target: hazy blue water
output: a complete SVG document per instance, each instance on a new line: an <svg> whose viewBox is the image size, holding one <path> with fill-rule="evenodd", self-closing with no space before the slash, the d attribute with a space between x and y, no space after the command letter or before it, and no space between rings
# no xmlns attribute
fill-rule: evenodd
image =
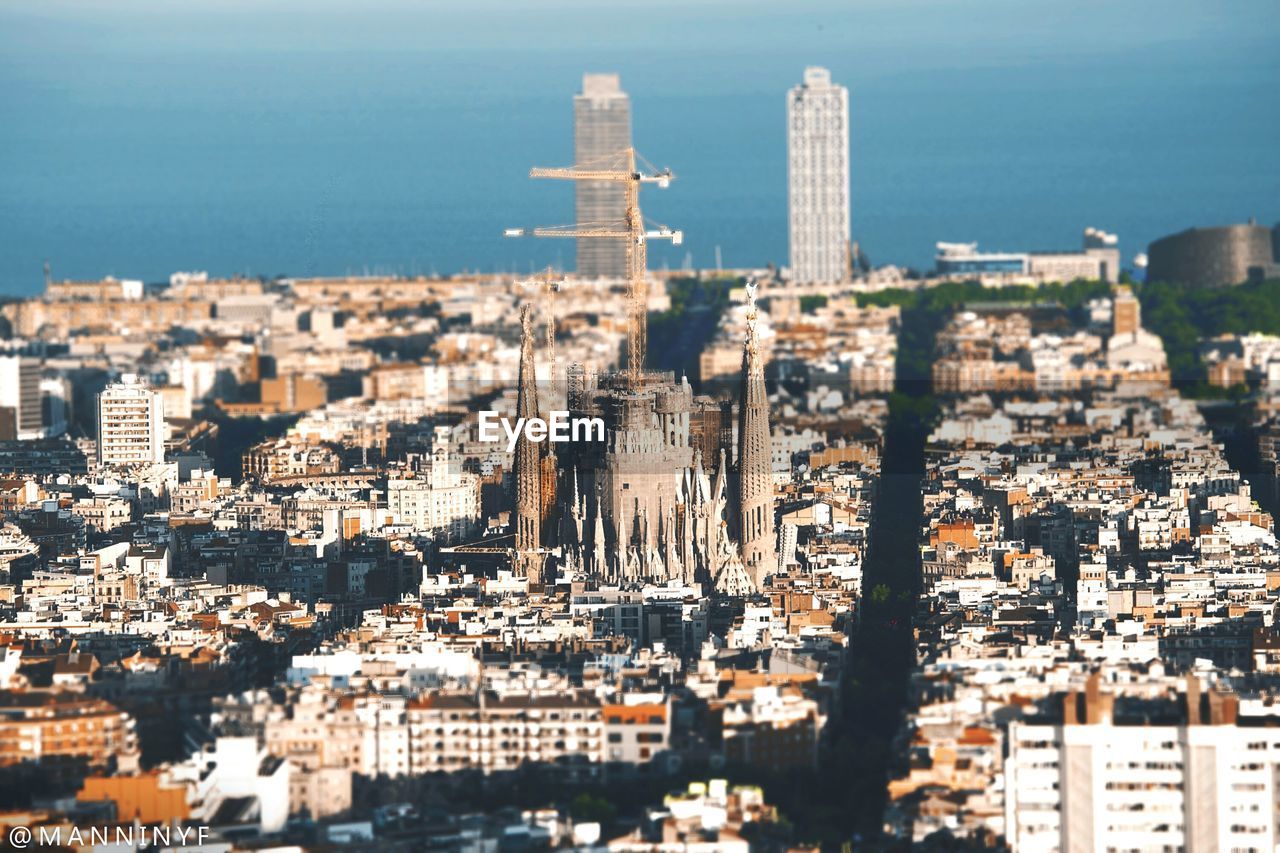
<svg viewBox="0 0 1280 853"><path fill-rule="evenodd" d="M1280 218L1280 5L1272 0L1234 2L1009 0L778 3L734 2L616 4L452 2L362 4L358 15L333 2L118 2L109 13L81 0L24 5L0 3L0 293L33 293L46 258L59 278L111 274L157 280L180 268L259 274L335 274L351 270L450 271L572 262L572 243L502 240L504 226L565 223L573 218L569 187L526 179L528 166L566 164L571 156L571 97L584 70L617 70L633 100L636 145L649 159L679 175L671 190L645 192L646 214L687 231L687 247L654 252L654 263L710 265L720 244L726 266L786 262L784 95L807 63L827 65L852 91L854 232L873 261L928 266L935 240L978 240L990 248L1073 248L1086 224L1119 232L1126 261L1154 237L1195 224Z"/></svg>

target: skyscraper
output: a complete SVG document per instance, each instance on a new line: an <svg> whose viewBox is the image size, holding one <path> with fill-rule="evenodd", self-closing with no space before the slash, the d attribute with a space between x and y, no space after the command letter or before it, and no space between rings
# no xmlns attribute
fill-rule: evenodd
<svg viewBox="0 0 1280 853"><path fill-rule="evenodd" d="M164 429L163 400L161 395L143 383L135 375L125 374L120 381L107 386L98 396L98 462L105 465L125 465L158 463L164 461Z"/></svg>
<svg viewBox="0 0 1280 853"><path fill-rule="evenodd" d="M617 155L631 146L631 122L629 97L621 89L618 74L584 74L581 93L574 97L574 163L612 165ZM623 221L625 210L623 186L617 182L576 181L576 219L577 223L617 223ZM626 275L626 246L623 240L601 239L577 240L577 270L580 275L594 277L622 277Z"/></svg>
<svg viewBox="0 0 1280 853"><path fill-rule="evenodd" d="M804 83L791 89L787 98L790 261L792 280L803 283L844 281L849 273L850 219L848 93L846 88L832 83L828 69L811 67L805 69Z"/></svg>

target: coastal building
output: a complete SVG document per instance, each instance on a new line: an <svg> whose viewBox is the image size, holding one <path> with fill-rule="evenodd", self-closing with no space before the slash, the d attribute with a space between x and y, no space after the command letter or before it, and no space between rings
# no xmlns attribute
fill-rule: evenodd
<svg viewBox="0 0 1280 853"><path fill-rule="evenodd" d="M213 302L205 299L155 299L137 298L131 295L108 295L101 300L46 298L12 302L0 307L0 316L8 320L15 334L26 337L34 337L44 333L66 337L76 330L92 330L99 332L122 329L128 329L135 333L159 332L177 325L208 322L213 316ZM108 278L103 284L114 284Z"/></svg>
<svg viewBox="0 0 1280 853"><path fill-rule="evenodd" d="M97 303L110 300L137 301L143 298L145 288L142 280L130 279L120 280L111 275L97 281L82 280L46 281L46 298L52 301L69 302L88 302Z"/></svg>
<svg viewBox="0 0 1280 853"><path fill-rule="evenodd" d="M846 281L850 274L850 193L848 89L832 82L830 73L826 68L810 67L805 70L803 83L791 89L787 97L788 176L790 255L791 279L799 283L825 283Z"/></svg>
<svg viewBox="0 0 1280 853"><path fill-rule="evenodd" d="M980 252L976 242L966 243L938 242L936 246L935 270L939 276L972 277L984 275L1025 275L1028 268L1028 255L1024 253L1002 252Z"/></svg>
<svg viewBox="0 0 1280 853"><path fill-rule="evenodd" d="M941 277L1013 283L1028 282L1069 282L1077 279L1106 281L1113 284L1119 282L1120 256L1117 236L1090 226L1084 230L1081 251L1007 252L980 252L977 243L937 243L936 272Z"/></svg>
<svg viewBox="0 0 1280 853"><path fill-rule="evenodd" d="M615 158L632 145L630 98L621 88L618 74L584 74L581 93L574 97L574 164L613 168ZM624 187L619 183L603 181L575 181L576 222L597 224L621 222L625 213ZM608 239L579 239L577 243L577 271L580 276L592 278L621 278L627 275L625 241Z"/></svg>
<svg viewBox="0 0 1280 853"><path fill-rule="evenodd" d="M1199 287L1225 287L1280 275L1280 259L1276 253L1276 232L1252 221L1246 224L1192 228L1156 240L1148 246L1147 280L1188 284Z"/></svg>

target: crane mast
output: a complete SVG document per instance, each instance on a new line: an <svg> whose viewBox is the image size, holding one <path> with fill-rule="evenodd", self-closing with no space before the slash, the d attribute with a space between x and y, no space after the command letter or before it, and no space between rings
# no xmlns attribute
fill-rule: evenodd
<svg viewBox="0 0 1280 853"><path fill-rule="evenodd" d="M676 246L682 242L683 233L663 226L647 230L639 205L639 191L642 184L651 183L665 189L674 177L669 170L642 172L637 168L637 155L634 148L627 148L614 157L607 169L596 162L563 168L534 167L529 177L581 181L604 181L622 183L624 191L623 219L619 222L597 223L579 223L573 226L535 228L532 236L584 239L620 239L625 241L625 262L627 282L628 343L627 377L630 385L637 388L641 384L647 348L647 315L648 293L646 244L649 239L670 239ZM507 229L508 236L523 236L523 229Z"/></svg>
<svg viewBox="0 0 1280 853"><path fill-rule="evenodd" d="M552 267L548 266L538 277L520 282L522 286L536 288L536 298L543 302L546 315L546 327L545 336L549 364L554 377L556 361L555 350L555 294L560 290L564 280L557 277Z"/></svg>

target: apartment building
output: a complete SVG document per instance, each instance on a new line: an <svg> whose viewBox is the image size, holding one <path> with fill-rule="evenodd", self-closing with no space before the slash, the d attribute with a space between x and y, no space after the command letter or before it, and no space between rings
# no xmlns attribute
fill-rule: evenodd
<svg viewBox="0 0 1280 853"><path fill-rule="evenodd" d="M120 381L107 386L98 396L98 462L103 465L142 465L164 462L164 421L163 398L134 374L125 374Z"/></svg>
<svg viewBox="0 0 1280 853"><path fill-rule="evenodd" d="M132 517L132 509L129 502L120 498L100 497L80 499L72 505L72 513L83 519L88 530L97 533L108 533L130 522Z"/></svg>
<svg viewBox="0 0 1280 853"><path fill-rule="evenodd" d="M600 701L588 691L574 690L553 694L430 694L409 702L407 712L414 771L477 769L487 772L510 770L527 762L543 762L562 771L569 778L584 779L599 776L604 740L603 710Z"/></svg>
<svg viewBox="0 0 1280 853"><path fill-rule="evenodd" d="M584 779L598 777L605 755L604 705L590 690L571 690L555 693L468 691L429 691L413 696L387 692L346 695L332 699L304 692L291 708L276 707L267 715L263 730L268 751L309 771L340 767L368 776L400 776L442 771L479 770L486 773L512 770L528 762L539 762L556 767L572 778Z"/></svg>
<svg viewBox="0 0 1280 853"><path fill-rule="evenodd" d="M1203 692L1196 677L1188 679L1186 691L1175 700L1160 701L1118 696L1104 689L1096 673L1084 688L1063 695L1061 722L1018 721L1010 724L1005 806L1008 844L1015 851L1076 851L1156 849L1199 851L1274 849L1280 834L1280 728L1274 715L1242 715L1239 696L1225 691Z"/></svg>
<svg viewBox="0 0 1280 853"><path fill-rule="evenodd" d="M138 746L133 717L108 702L73 692L30 692L0 691L0 768L35 761L84 760L92 767L104 768L111 767L125 772L135 768L138 760Z"/></svg>
<svg viewBox="0 0 1280 853"><path fill-rule="evenodd" d="M451 540L462 539L481 517L481 498L480 479L474 474L462 471L460 465L449 458L448 427L438 427L436 431L429 470L425 472L406 472L389 476L387 487L387 507L398 523L411 525L416 530L439 533Z"/></svg>
<svg viewBox="0 0 1280 853"><path fill-rule="evenodd" d="M799 767L816 768L818 759L818 744L826 719L817 701L805 695L801 689L792 685L766 685L752 689L749 697L724 703L721 712L724 753L728 761L759 765L776 769Z"/></svg>
<svg viewBox="0 0 1280 853"><path fill-rule="evenodd" d="M641 765L649 763L669 748L671 731L671 711L669 701L659 701L637 702L629 704L608 704L604 706L606 753L607 762L631 765Z"/></svg>

